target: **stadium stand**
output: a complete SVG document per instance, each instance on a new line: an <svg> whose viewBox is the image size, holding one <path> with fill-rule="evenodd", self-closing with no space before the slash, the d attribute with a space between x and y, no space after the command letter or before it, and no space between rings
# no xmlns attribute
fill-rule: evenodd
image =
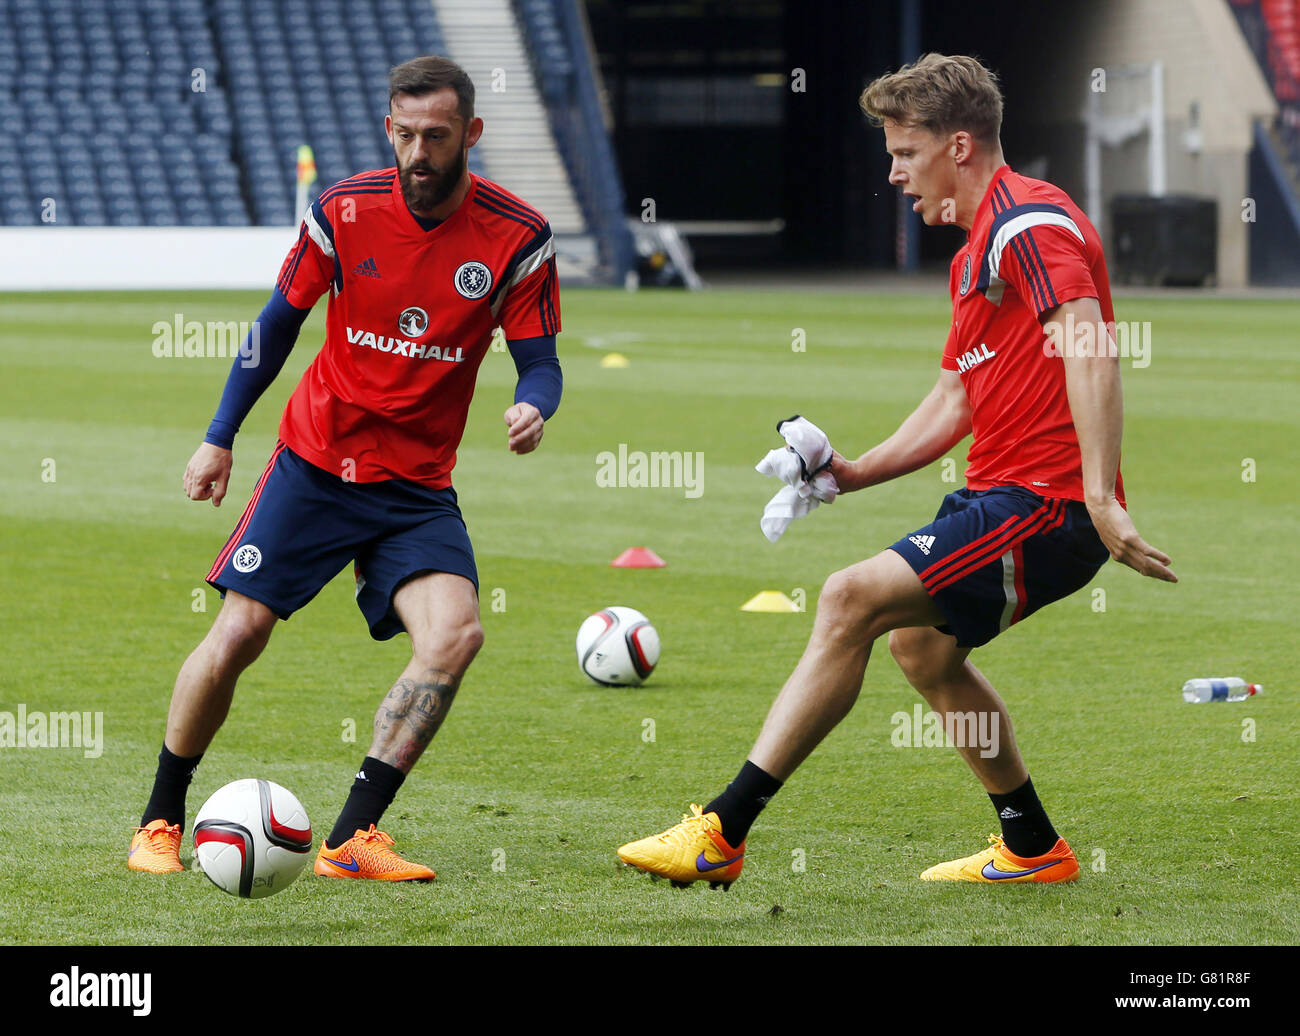
<svg viewBox="0 0 1300 1036"><path fill-rule="evenodd" d="M501 181L550 217L570 270L598 279L619 279L631 260L619 178L600 111L576 0L540 0L521 4L522 19L508 0L91 0L0 0L0 178L6 186L0 224L14 226L273 226L294 224L298 145L311 144L322 187L362 170L391 166L392 152L383 132L388 69L419 54L444 53L466 66L478 85L479 107L493 128L470 154L470 169ZM511 67L510 89L493 90L492 71Z"/></svg>
<svg viewBox="0 0 1300 1036"><path fill-rule="evenodd" d="M586 223L550 129L548 116L533 78L518 25L509 0L437 0L438 21L445 27L447 54L464 67L477 85L476 113L485 120L486 132L478 148L488 177L515 191L547 215L555 233L578 234L586 232Z"/></svg>
<svg viewBox="0 0 1300 1036"><path fill-rule="evenodd" d="M1300 285L1300 0L1229 0L1230 6L1276 100L1277 118L1257 123L1254 128L1254 147L1251 157L1251 192L1262 209L1281 217L1257 221L1251 236L1251 273L1254 283Z"/></svg>
<svg viewBox="0 0 1300 1036"><path fill-rule="evenodd" d="M392 151L383 133L382 118L387 109L387 74L390 67L422 54L445 52L445 43L428 0L370 0L367 4L337 0L281 0L272 4L250 0L208 0L234 112L236 152L243 168L255 222L267 225L294 222L293 199L298 144L309 143L314 149L321 183L327 185L360 171L392 165ZM471 168L482 171L476 156L471 152Z"/></svg>
<svg viewBox="0 0 1300 1036"><path fill-rule="evenodd" d="M636 261L636 247L625 216L625 196L609 133L610 120L603 106L597 77L599 68L579 0L513 0L537 83L548 110L555 141L589 228L600 246L602 265L615 274L632 269Z"/></svg>
<svg viewBox="0 0 1300 1036"><path fill-rule="evenodd" d="M1295 186L1300 187L1300 0L1230 0L1230 4L1278 102L1279 114L1273 129Z"/></svg>
<svg viewBox="0 0 1300 1036"><path fill-rule="evenodd" d="M79 225L245 225L250 222L230 144L232 125L227 96L215 82L219 68L213 39L200 0L138 0L132 3L86 0L0 0L0 74L0 178L8 185L2 214L5 225L33 225L43 221ZM205 69L207 82L191 80L191 69ZM191 83L209 88L207 94L192 91Z"/></svg>

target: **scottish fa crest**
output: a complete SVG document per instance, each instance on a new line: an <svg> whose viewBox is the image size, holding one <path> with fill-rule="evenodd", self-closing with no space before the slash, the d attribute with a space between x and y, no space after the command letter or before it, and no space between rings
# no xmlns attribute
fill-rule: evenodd
<svg viewBox="0 0 1300 1036"><path fill-rule="evenodd" d="M971 256L968 254L965 259L962 272L959 290L959 295L964 296L970 287L971 275Z"/></svg>
<svg viewBox="0 0 1300 1036"><path fill-rule="evenodd" d="M410 338L415 338L421 335L427 330L429 321L426 311L419 307L413 306L405 309L400 315L397 321L398 328L402 333Z"/></svg>
<svg viewBox="0 0 1300 1036"><path fill-rule="evenodd" d="M250 543L245 543L238 548L233 557L233 566L238 572L247 574L254 571L259 567L262 561L262 556L259 548Z"/></svg>
<svg viewBox="0 0 1300 1036"><path fill-rule="evenodd" d="M488 294L492 285L492 273L484 263L477 261L469 261L459 266L454 275L454 284L456 289L463 297L473 300L481 298Z"/></svg>

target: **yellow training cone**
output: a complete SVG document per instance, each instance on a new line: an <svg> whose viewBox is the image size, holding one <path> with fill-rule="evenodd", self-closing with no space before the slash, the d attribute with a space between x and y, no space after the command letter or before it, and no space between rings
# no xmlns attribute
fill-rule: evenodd
<svg viewBox="0 0 1300 1036"><path fill-rule="evenodd" d="M629 361L625 355L616 352L612 352L603 356L600 362L601 368L609 368L620 369L629 367Z"/></svg>
<svg viewBox="0 0 1300 1036"><path fill-rule="evenodd" d="M798 612L798 608L784 593L774 590L767 590L759 593L741 606L741 610L756 612L785 613L793 613Z"/></svg>

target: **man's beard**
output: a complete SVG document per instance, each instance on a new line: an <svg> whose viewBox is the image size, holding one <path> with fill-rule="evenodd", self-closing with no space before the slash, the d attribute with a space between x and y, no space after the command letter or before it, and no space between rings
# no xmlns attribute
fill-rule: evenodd
<svg viewBox="0 0 1300 1036"><path fill-rule="evenodd" d="M399 163L402 192L409 209L420 212L428 212L439 206L451 196L461 179L465 170L465 151L459 148L452 164L444 170L438 170L423 159L406 168L401 168ZM434 175L423 181L417 180L412 173L417 169L428 171Z"/></svg>

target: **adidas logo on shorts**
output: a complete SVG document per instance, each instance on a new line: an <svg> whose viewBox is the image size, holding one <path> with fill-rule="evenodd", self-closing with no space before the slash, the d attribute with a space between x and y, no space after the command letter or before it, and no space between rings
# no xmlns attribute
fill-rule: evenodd
<svg viewBox="0 0 1300 1036"><path fill-rule="evenodd" d="M913 535L908 538L924 555L929 556L936 538L932 535Z"/></svg>

